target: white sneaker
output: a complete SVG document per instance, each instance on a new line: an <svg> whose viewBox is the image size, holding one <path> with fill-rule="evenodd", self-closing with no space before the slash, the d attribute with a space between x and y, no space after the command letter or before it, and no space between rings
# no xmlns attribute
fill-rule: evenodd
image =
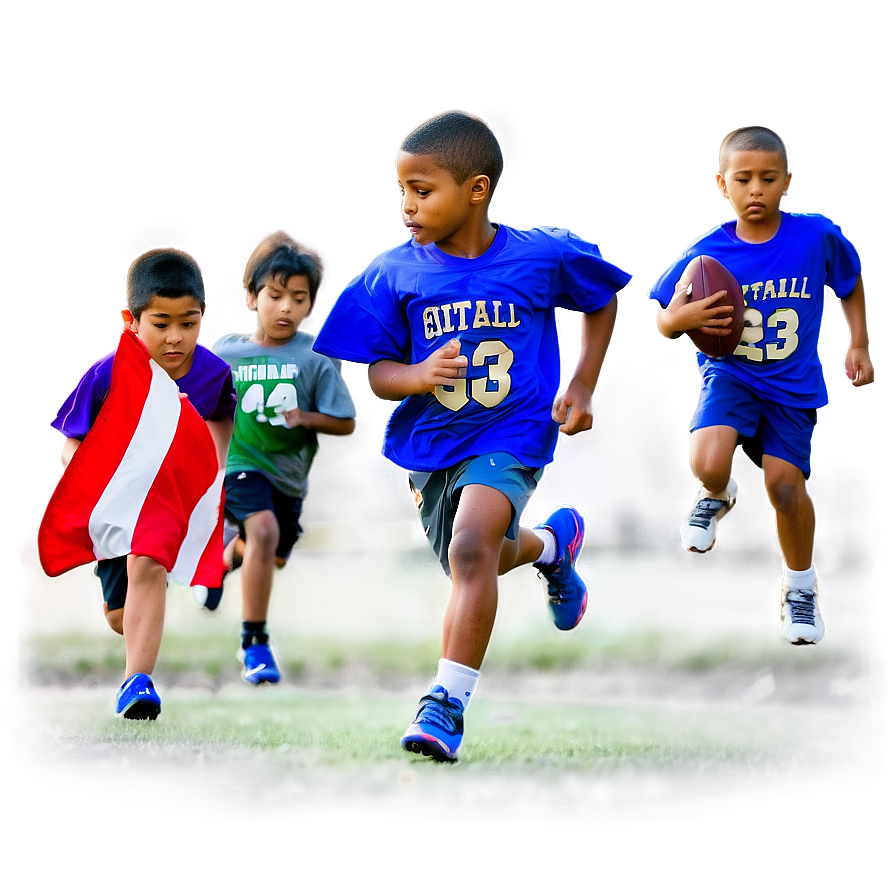
<svg viewBox="0 0 896 896"><path fill-rule="evenodd" d="M792 589L783 583L781 595L781 637L793 645L816 644L823 638L825 627L818 605L818 588L816 580L812 590Z"/></svg>
<svg viewBox="0 0 896 896"><path fill-rule="evenodd" d="M727 486L725 499L711 498L705 488L700 488L694 505L687 516L682 522L680 530L682 545L686 550L702 553L709 551L715 545L717 524L735 505L738 489L735 481L730 479Z"/></svg>

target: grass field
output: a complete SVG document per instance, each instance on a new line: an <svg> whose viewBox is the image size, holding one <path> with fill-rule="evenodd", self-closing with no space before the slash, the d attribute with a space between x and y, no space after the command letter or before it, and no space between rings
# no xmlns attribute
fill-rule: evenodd
<svg viewBox="0 0 896 896"><path fill-rule="evenodd" d="M401 753L396 741L412 715L413 703L406 696L355 689L329 693L290 687L255 691L233 684L211 696L196 689L170 689L160 723L126 725L110 717L108 694L97 690L42 690L39 700L43 716L54 719L32 742L48 758L86 776L140 769L181 782L199 800L222 790L236 803L286 808L309 804L350 806L358 800L382 808L442 810L463 806L479 811L605 812L630 811L701 796L736 795L744 786L794 786L794 782L823 780L825 774L838 774L874 736L872 719L865 710L772 705L745 710L738 705L554 702L483 696L471 705L462 762L450 768Z"/></svg>
<svg viewBox="0 0 896 896"><path fill-rule="evenodd" d="M535 892L564 885L638 894L674 885L692 892L786 892L789 850L826 864L825 882L873 894L883 829L872 822L890 761L884 747L879 658L861 636L864 621L855 615L849 587L865 585L851 568L830 576L826 616L833 637L815 649L788 649L776 639L774 592L740 566L723 601L705 585L718 573L715 557L697 567L689 558L582 556L597 597L580 631L564 635L546 627L539 586L527 577L507 577L500 618L475 699L469 708L462 761L451 767L403 754L397 743L433 673L444 584L428 564L404 557L400 574L362 557L344 559L340 574L355 584L341 596L338 615L309 596L323 593L330 556L309 552L278 576L276 645L286 678L277 688L251 689L240 682L234 654L238 609L231 590L215 616L196 610L184 589L171 589L166 633L156 673L164 708L158 723L121 723L110 709L123 666L123 642L104 628L89 570L40 584L44 613L33 619L22 645L20 687L16 690L13 774L21 830L51 831L65 861L42 869L58 885L89 855L103 857L95 892L113 892L130 869L127 855L104 848L116 827L150 838L159 874L179 892L245 892L240 870L258 854L276 886L321 893L415 889L455 892L441 877L462 874L465 892ZM633 603L624 585L633 565L655 580L663 570L663 587ZM472 868L429 870L426 855L455 855L469 855ZM157 892L158 877L137 875L133 892ZM386 602L382 592L398 578L403 586ZM372 588L381 602L367 603Z"/></svg>

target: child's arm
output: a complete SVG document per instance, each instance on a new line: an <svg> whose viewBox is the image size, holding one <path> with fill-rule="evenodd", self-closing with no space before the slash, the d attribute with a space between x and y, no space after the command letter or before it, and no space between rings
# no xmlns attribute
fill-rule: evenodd
<svg viewBox="0 0 896 896"><path fill-rule="evenodd" d="M609 303L599 310L583 315L580 357L571 380L565 392L555 400L552 415L554 420L561 424L560 432L570 435L591 429L593 422L591 399L599 376L614 327L617 309L617 299L615 295Z"/></svg>
<svg viewBox="0 0 896 896"><path fill-rule="evenodd" d="M74 454L81 445L81 440L70 437L67 437L63 445L61 456L63 467L66 468L70 462Z"/></svg>
<svg viewBox="0 0 896 896"><path fill-rule="evenodd" d="M676 339L688 330L699 329L708 335L721 336L731 335L731 325L734 306L721 306L710 309L710 305L723 295L721 291L698 301L687 303L687 292L688 284L679 282L676 286L676 291L668 306L658 311L656 321L659 332L666 338Z"/></svg>
<svg viewBox="0 0 896 896"><path fill-rule="evenodd" d="M371 364L368 369L368 377L371 388L378 397L388 400L402 400L410 395L430 393L437 385L454 386L457 379L463 377L467 362L466 357L460 355L460 340L453 339L437 349L424 360L415 364L406 364L386 358Z"/></svg>
<svg viewBox="0 0 896 896"><path fill-rule="evenodd" d="M210 433L214 441L217 453L219 469L226 468L227 456L230 442L234 427L234 423L232 419L228 418L227 419L215 420L210 419L206 421Z"/></svg>
<svg viewBox="0 0 896 896"><path fill-rule="evenodd" d="M850 334L850 342L846 357L845 369L854 386L860 386L872 383L874 379L874 371L869 352L869 338L866 319L864 285L860 274L851 293L840 301L846 318Z"/></svg>
<svg viewBox="0 0 896 896"><path fill-rule="evenodd" d="M294 408L282 413L288 428L304 427L321 433L333 435L349 435L355 430L355 418L340 418L317 412L305 411L299 408Z"/></svg>

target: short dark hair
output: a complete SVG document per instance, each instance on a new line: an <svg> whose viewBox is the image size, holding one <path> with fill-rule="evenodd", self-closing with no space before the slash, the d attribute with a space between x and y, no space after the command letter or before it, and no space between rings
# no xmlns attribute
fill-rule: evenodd
<svg viewBox="0 0 896 896"><path fill-rule="evenodd" d="M448 111L432 118L421 124L406 136L400 147L400 151L415 155L428 155L433 157L439 166L450 172L458 184L462 184L472 176L483 174L489 177L490 193L494 191L503 169L503 157L497 140L487 125L479 118L461 111Z"/></svg>
<svg viewBox="0 0 896 896"><path fill-rule="evenodd" d="M774 153L780 156L784 164L785 174L788 170L787 153L783 140L773 131L763 126L748 126L731 131L722 141L719 152L719 173L724 174L730 154L736 151L758 151Z"/></svg>
<svg viewBox="0 0 896 896"><path fill-rule="evenodd" d="M172 248L151 250L138 257L130 266L127 278L127 299L128 309L136 320L151 303L154 296L166 298L180 298L186 296L195 297L203 313L205 308L205 295L202 274L197 262L188 253Z"/></svg>
<svg viewBox="0 0 896 896"><path fill-rule="evenodd" d="M263 239L251 254L244 273L243 284L248 293L256 297L269 279L276 279L284 288L292 276L303 275L308 278L310 297L310 305L313 306L322 278L323 266L320 256L315 252L299 243L283 231L278 231Z"/></svg>

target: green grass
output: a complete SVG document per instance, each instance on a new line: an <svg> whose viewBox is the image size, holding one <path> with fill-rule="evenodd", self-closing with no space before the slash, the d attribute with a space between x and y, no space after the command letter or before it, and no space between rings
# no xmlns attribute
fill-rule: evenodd
<svg viewBox="0 0 896 896"><path fill-rule="evenodd" d="M742 790L862 761L872 748L873 724L871 717L783 711L764 708L717 708L497 698L479 694L467 711L467 730L460 763L441 764L402 752L397 740L413 715L415 698L377 696L357 691L329 694L282 689L259 691L233 686L215 697L203 692L163 692L164 712L157 722L123 722L112 717L112 694L49 692L23 694L16 711L24 737L41 755L99 773L156 781L228 799L274 804L369 801L422 806L450 805L591 810Z"/></svg>
<svg viewBox="0 0 896 896"><path fill-rule="evenodd" d="M860 681L869 671L873 635L874 597L871 589L845 581L827 583L821 596L829 631L822 649L795 649L782 643L779 633L777 570L719 571L685 558L585 566L593 593L592 607L575 632L558 632L550 625L537 578L525 569L504 577L498 619L483 671L487 679L506 688L523 679L538 692L582 696L607 693L607 687L631 674L669 685L697 681L735 684L723 697L741 696L759 680L773 679L776 690L801 684L836 697L830 676ZM433 563L386 557L353 562L344 559L316 561L304 558L277 574L271 619L278 657L290 683L309 688L357 687L405 692L430 681L439 651L441 622L449 585ZM84 569L52 581L38 575L23 585L30 595L16 646L16 663L28 685L117 685L121 681L123 644L101 621L95 583ZM155 677L160 685L221 688L240 679L236 660L238 574L229 581L222 612L214 618L195 608L187 589L170 586L166 629ZM813 694L794 696L809 701Z"/></svg>

